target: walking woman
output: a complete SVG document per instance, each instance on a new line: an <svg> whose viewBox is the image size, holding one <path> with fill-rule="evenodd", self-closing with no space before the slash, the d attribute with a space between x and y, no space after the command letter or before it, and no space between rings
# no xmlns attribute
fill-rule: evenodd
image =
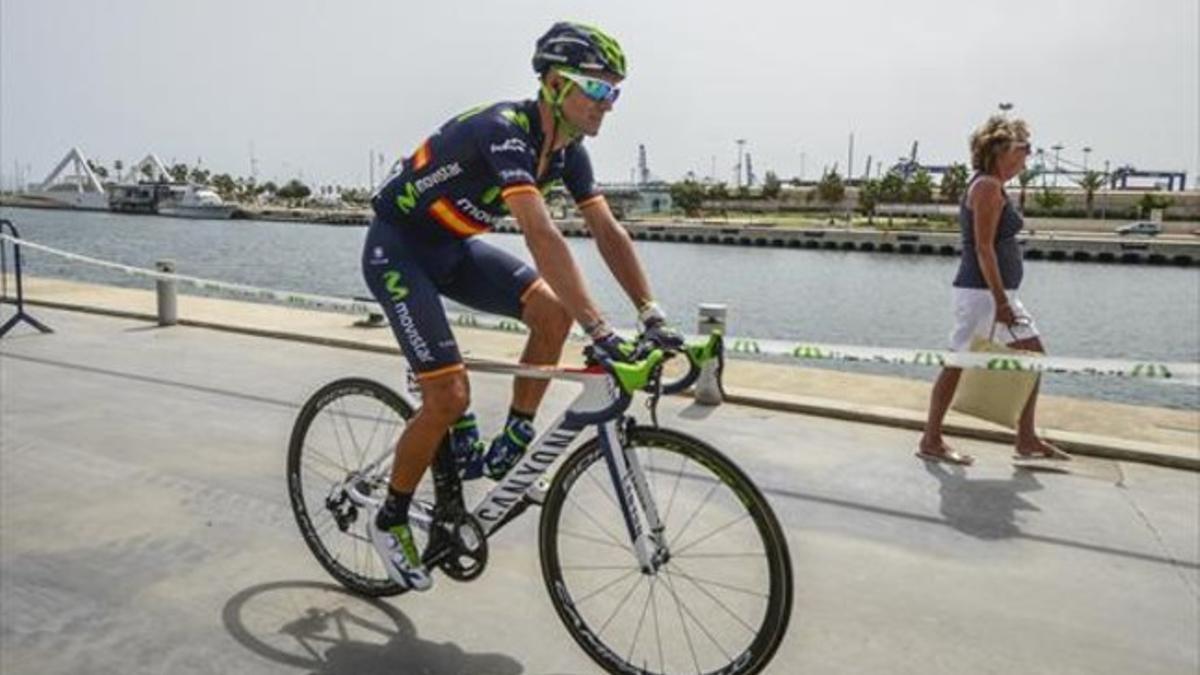
<svg viewBox="0 0 1200 675"><path fill-rule="evenodd" d="M994 115L971 135L970 144L972 165L975 171L959 209L959 223L962 235L962 257L953 285L954 328L951 338L951 348L956 351L967 351L974 337L1002 339L1011 347L1029 351L1044 352L1035 323L1016 295L1023 276L1022 252L1016 237L1023 226L1023 219L1004 190L1004 185L1023 171L1031 148L1028 128L1023 120ZM944 368L939 375L932 390L927 423L916 454L924 460L970 465L974 458L951 449L943 439L942 424L961 375L960 368ZM1070 455L1037 437L1035 430L1035 413L1038 391L1035 387L1019 419L1016 440L1016 458L1068 460Z"/></svg>

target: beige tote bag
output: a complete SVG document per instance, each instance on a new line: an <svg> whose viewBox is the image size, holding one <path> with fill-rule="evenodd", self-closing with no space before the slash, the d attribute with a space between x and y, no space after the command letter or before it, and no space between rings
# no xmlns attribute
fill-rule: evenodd
<svg viewBox="0 0 1200 675"><path fill-rule="evenodd" d="M1018 369L1019 365L1013 361L1003 358L1005 354L1032 355L1036 353L1011 348L995 340L995 324L989 338L975 337L971 342L970 351L996 354L997 358L990 360L987 369L975 368L964 368L950 408L955 411L1015 429L1022 412L1038 381L1039 373Z"/></svg>

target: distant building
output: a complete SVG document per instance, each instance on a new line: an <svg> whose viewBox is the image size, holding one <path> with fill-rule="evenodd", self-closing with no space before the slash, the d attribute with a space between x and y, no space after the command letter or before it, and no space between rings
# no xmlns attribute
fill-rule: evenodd
<svg viewBox="0 0 1200 675"><path fill-rule="evenodd" d="M651 181L642 184L626 183L605 183L599 185L600 190L605 196L614 212L620 216L631 216L666 213L672 212L673 204L670 194L670 184L663 181Z"/></svg>

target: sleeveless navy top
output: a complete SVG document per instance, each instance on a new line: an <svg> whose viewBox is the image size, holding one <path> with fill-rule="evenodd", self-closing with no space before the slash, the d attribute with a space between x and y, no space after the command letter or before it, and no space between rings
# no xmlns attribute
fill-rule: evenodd
<svg viewBox="0 0 1200 675"><path fill-rule="evenodd" d="M995 236L994 244L1000 275L1005 289L1012 290L1019 288L1023 275L1022 253L1017 237L1024 224L1023 218L1012 204L1007 194L1003 192L1004 202ZM974 215L968 204L970 189L981 176L977 174L969 183L967 193L960 204L958 220L962 236L962 255L957 273L953 283L953 287L984 289L988 288L980 267L975 244Z"/></svg>

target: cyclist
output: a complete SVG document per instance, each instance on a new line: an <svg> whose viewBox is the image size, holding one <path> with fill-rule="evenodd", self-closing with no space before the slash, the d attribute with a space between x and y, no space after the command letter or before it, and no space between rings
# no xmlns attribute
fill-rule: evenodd
<svg viewBox="0 0 1200 675"><path fill-rule="evenodd" d="M533 420L548 382L518 378L514 384L510 412L502 432L485 448L468 408L470 399L467 375L440 298L441 294L476 309L520 319L529 327L529 337L521 357L522 364L556 365L573 321L579 322L601 354L620 360L629 350L595 305L565 241L549 216L542 194L560 181L571 194L610 271L636 306L641 326L649 337L667 346L682 343L678 333L668 328L626 231L618 224L595 184L583 137L596 135L619 95L618 83L626 76L625 57L618 43L599 29L576 23L557 22L537 41L532 63L541 83L537 99L480 106L450 120L398 165L373 196L374 217L365 241L362 264L367 285L383 307L420 386L423 404L398 439L387 500L367 528L391 578L404 587L426 591L433 583L421 561L406 520L412 494L448 429L461 476L470 479L484 474L498 480L517 463L535 434ZM475 236L488 230L507 213L519 224L537 269Z"/></svg>

